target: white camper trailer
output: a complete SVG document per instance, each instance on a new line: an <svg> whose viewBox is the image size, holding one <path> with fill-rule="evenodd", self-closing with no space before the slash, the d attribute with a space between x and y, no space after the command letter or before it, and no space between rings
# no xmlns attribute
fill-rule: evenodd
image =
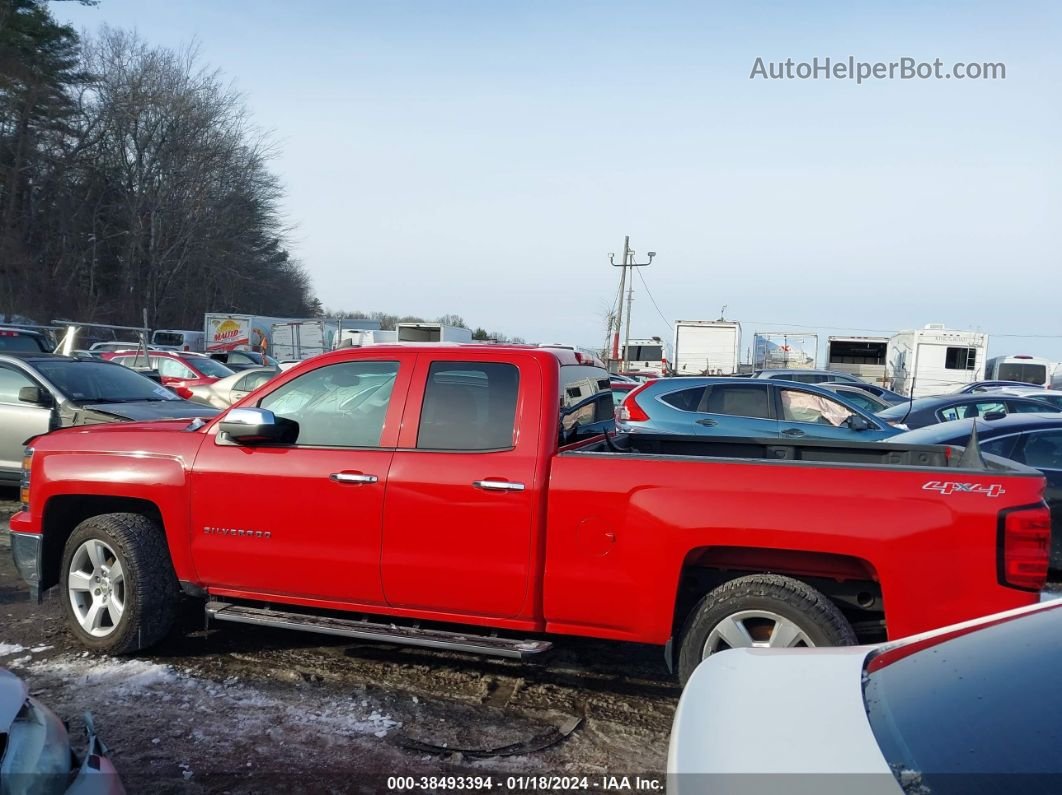
<svg viewBox="0 0 1062 795"><path fill-rule="evenodd" d="M678 376L731 375L738 373L741 328L738 322L719 320L712 321L704 320L678 320L675 325L675 337L673 355L674 374Z"/></svg>
<svg viewBox="0 0 1062 795"><path fill-rule="evenodd" d="M951 392L968 383L984 380L988 334L979 332L948 329L942 324L929 324L922 329L901 331L888 341L887 365L891 389L906 396L919 397Z"/></svg>

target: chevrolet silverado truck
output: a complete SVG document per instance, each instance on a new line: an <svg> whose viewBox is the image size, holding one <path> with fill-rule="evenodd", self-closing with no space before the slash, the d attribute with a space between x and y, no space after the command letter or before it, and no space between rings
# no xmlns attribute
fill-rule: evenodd
<svg viewBox="0 0 1062 795"><path fill-rule="evenodd" d="M151 647L172 629L181 593L203 600L209 620L238 622L522 658L542 652L559 636L571 635L660 645L683 682L705 656L732 647L840 645L898 637L1036 602L1046 575L1050 524L1037 471L958 448L862 443L615 434L609 374L576 351L527 346L381 345L325 353L286 371L212 420L150 422L61 429L29 441L23 461L22 510L11 519L13 558L35 597L57 585L70 631L89 649L116 654Z"/></svg>

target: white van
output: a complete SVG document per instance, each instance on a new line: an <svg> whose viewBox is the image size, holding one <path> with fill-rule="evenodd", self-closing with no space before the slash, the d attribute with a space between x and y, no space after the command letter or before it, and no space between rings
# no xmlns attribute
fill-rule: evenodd
<svg viewBox="0 0 1062 795"><path fill-rule="evenodd" d="M1051 388L1052 372L1054 363L1045 358L1028 355L995 356L987 361L985 378L989 380L1014 381L1026 383L1047 388Z"/></svg>
<svg viewBox="0 0 1062 795"><path fill-rule="evenodd" d="M151 341L152 346L164 350L204 352L205 336L204 331L174 330L165 329L154 331Z"/></svg>

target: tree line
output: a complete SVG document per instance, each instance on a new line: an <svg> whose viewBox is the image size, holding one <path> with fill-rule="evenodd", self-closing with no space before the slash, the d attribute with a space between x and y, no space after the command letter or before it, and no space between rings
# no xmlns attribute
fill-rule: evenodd
<svg viewBox="0 0 1062 795"><path fill-rule="evenodd" d="M280 210L281 186L269 167L272 152L268 138L255 128L239 95L223 83L220 74L201 65L195 48L176 51L147 44L132 33L109 28L84 40L71 27L58 24L42 0L0 0L0 313L47 322L56 317L139 326L145 307L151 327L199 328L205 311L234 311L277 316L310 316L322 312L304 268L288 253Z"/></svg>

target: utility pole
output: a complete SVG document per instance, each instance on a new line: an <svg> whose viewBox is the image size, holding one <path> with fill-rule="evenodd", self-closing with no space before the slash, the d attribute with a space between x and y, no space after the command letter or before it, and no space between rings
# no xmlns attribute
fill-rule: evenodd
<svg viewBox="0 0 1062 795"><path fill-rule="evenodd" d="M630 278L631 282L627 297L627 312L622 357L619 350L619 334L623 326L623 310L624 294L628 268L649 266L657 253L652 251L648 252L648 262L638 263L634 261L635 251L629 248L629 236L625 236L622 262L618 264L614 262L614 254L609 255L610 263L615 267L621 267L621 280L615 328L613 336L612 359L619 362L619 370L626 370L628 363L628 353L630 333L630 326L633 297L633 271Z"/></svg>

